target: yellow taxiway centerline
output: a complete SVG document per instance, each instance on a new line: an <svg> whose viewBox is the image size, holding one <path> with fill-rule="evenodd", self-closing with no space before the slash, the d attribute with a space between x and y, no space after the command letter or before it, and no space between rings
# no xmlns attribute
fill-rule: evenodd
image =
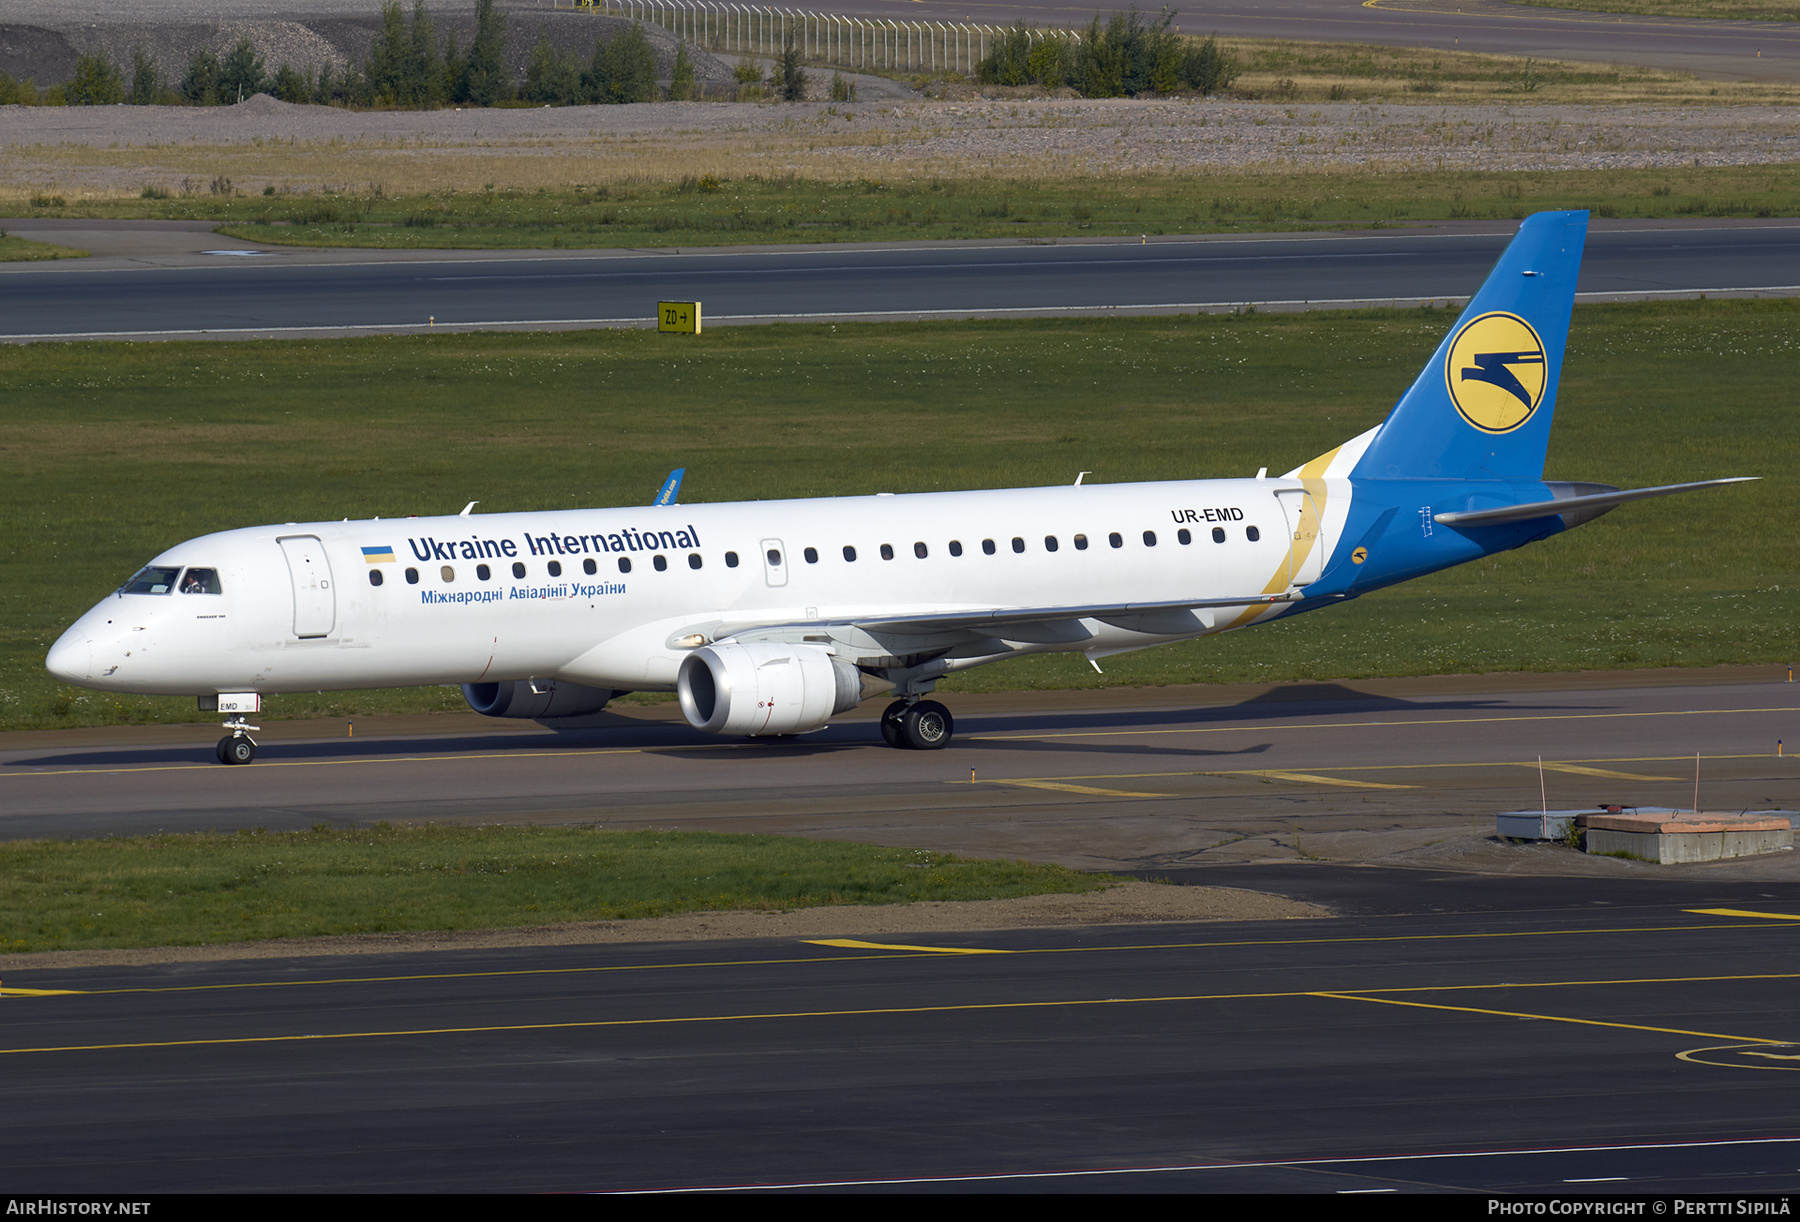
<svg viewBox="0 0 1800 1222"><path fill-rule="evenodd" d="M842 1009L833 1010L760 1012L448 1027L139 1041L1 1048L0 1056L46 1053L270 1044L449 1035L495 1034L803 1019L970 1013L1312 997L1405 1006L1422 1009L1629 1029L1751 1044L1789 1046L1790 1040L1650 1026L1411 1001L1369 995L1387 992L1435 992L1468 989L1510 989L1794 979L1798 973L1602 981L1515 982L1460 986L1414 986L1400 989L1290 990L1214 994L1189 994Z"/></svg>
<svg viewBox="0 0 1800 1222"><path fill-rule="evenodd" d="M960 952L962 948L918 947L881 954L850 954L793 959L706 959L689 963L628 963L580 968L502 968L488 972L426 972L398 975L331 975L308 981L237 981L225 984L157 984L127 988L36 990L9 988L0 992L31 997L103 997L112 993L205 993L244 988L309 988L323 984L392 984L419 981L501 981L536 975L595 975L613 972L675 972L692 968L755 968L759 966L825 966L834 963L859 963L899 956L938 956ZM1007 952L1021 956L1050 956L1054 954L1108 954L1154 950L1230 950L1253 947L1343 947L1524 938L1569 938L1583 934L1690 934L1720 930L1786 930L1766 912L1736 912L1731 909L1689 909L1710 916L1744 916L1760 920L1729 925L1708 921L1702 925L1644 925L1598 929L1539 929L1483 930L1467 934L1359 934L1350 938L1224 938L1213 941L1154 941L1107 947L1031 947ZM1552 988L1574 984L1645 984L1670 982L1635 977L1618 981L1543 981L1533 984L1432 984L1350 992L1428 992L1450 988ZM1683 977L1683 983L1713 979L1790 979L1800 974L1761 974L1712 977ZM845 948L876 944L843 939ZM806 940L806 945L838 945L833 941Z"/></svg>
<svg viewBox="0 0 1800 1222"><path fill-rule="evenodd" d="M935 947L912 945L886 944L850 939L804 939L809 944L845 949L865 949L921 953L936 955L959 955L1012 954L1017 952L994 948Z"/></svg>
<svg viewBox="0 0 1800 1222"><path fill-rule="evenodd" d="M1066 777L948 779L945 784L992 784L1049 786L1052 781L1067 788L1070 782L1097 781L1153 780L1186 777L1272 777L1360 787L1405 789L1419 786L1354 781L1301 771L1281 769L1256 769L1234 770L1199 769L1118 774L1082 774ZM1671 757L1634 757L1585 761L1544 761L1543 768L1613 778L1647 781L1684 780L1588 768L1584 765L1602 763L1649 763L1692 762L1693 755ZM1333 772L1400 771L1537 767L1536 761L1494 761L1378 764L1374 765L1322 765ZM1704 755L1706 761L1776 758L1767 753ZM1125 796L1173 796L1151 794Z"/></svg>

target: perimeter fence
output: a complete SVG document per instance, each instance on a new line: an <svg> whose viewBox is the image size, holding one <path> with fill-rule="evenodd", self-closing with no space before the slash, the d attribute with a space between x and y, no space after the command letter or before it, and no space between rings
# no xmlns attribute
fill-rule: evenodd
<svg viewBox="0 0 1800 1222"><path fill-rule="evenodd" d="M657 25L712 52L771 57L781 55L790 32L806 61L855 69L916 72L953 72L972 76L995 43L1011 33L1007 28L982 24L858 17L776 7L702 0L550 0L549 8L568 8ZM1040 28L1026 30L1031 45L1051 39L1080 43L1080 30Z"/></svg>

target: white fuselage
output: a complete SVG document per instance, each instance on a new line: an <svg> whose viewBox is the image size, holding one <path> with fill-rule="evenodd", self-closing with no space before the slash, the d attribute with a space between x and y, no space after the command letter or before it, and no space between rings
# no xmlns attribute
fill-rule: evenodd
<svg viewBox="0 0 1800 1222"><path fill-rule="evenodd" d="M672 688L687 648L757 626L981 609L1168 602L1282 592L1294 584L1292 508L1303 481L1288 478L1051 487L1015 490L294 524L227 531L181 543L151 562L172 570L216 570L215 592L116 593L95 606L59 639L47 662L57 676L85 686L140 693L278 692L551 678L613 690ZM1085 639L1036 639L1027 629L988 656L1062 649L1098 656L1204 633L1137 630L1085 620ZM1322 524L1310 555L1329 555L1350 500L1347 480L1307 479ZM1273 613L1268 606L1221 613L1203 631L1225 630Z"/></svg>

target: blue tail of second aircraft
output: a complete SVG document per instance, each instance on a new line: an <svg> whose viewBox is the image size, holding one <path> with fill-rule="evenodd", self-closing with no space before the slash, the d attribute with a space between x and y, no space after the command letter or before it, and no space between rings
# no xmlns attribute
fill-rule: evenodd
<svg viewBox="0 0 1800 1222"><path fill-rule="evenodd" d="M1350 474L1359 479L1408 478L1517 481L1541 479L1588 220L1586 211L1539 213L1528 218L1421 374L1392 411Z"/></svg>

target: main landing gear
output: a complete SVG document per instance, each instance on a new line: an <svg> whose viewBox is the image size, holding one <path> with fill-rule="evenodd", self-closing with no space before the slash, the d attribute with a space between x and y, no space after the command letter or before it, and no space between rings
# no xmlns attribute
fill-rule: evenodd
<svg viewBox="0 0 1800 1222"><path fill-rule="evenodd" d="M232 732L219 740L215 751L221 763L231 765L248 764L254 760L257 750L256 744L249 736L248 731L261 729L238 718L224 723L224 728Z"/></svg>
<svg viewBox="0 0 1800 1222"><path fill-rule="evenodd" d="M914 698L895 701L885 710L880 723L883 738L890 746L907 749L932 750L943 748L949 743L954 731L954 720L949 710L939 702Z"/></svg>

